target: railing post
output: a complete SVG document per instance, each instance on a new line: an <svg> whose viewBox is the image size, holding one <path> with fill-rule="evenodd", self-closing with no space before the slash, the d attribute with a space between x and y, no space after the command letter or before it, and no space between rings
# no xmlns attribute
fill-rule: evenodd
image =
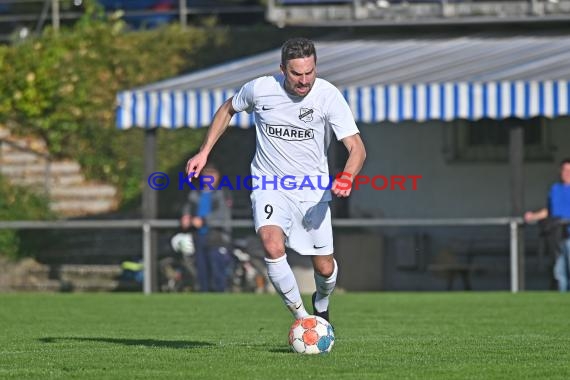
<svg viewBox="0 0 570 380"><path fill-rule="evenodd" d="M524 201L524 191L525 187L524 176L524 129L521 123L516 121L512 123L506 123L510 126L509 131L509 155L510 177L511 211L512 218L520 217L525 212ZM518 229L516 242L517 248L517 291L525 289L525 278L524 263L525 259L523 254L524 248L524 241L521 236L520 229Z"/></svg>
<svg viewBox="0 0 570 380"><path fill-rule="evenodd" d="M57 32L59 30L60 26L60 17L59 0L53 0L51 1L52 15L52 25L53 29Z"/></svg>
<svg viewBox="0 0 570 380"><path fill-rule="evenodd" d="M143 236L143 265L144 269L143 288L144 294L151 294L153 289L152 288L153 273L152 268L153 268L152 257L152 252L151 247L152 243L151 234L151 228L150 223L144 222L142 226Z"/></svg>
<svg viewBox="0 0 570 380"><path fill-rule="evenodd" d="M148 279L149 293L154 292L158 290L157 271L157 264L156 260L157 256L157 230L150 231L150 226L149 224L148 249L148 262L145 262L145 273L149 273L145 278L146 282ZM155 170L156 165L157 145L157 128L150 128L145 130L144 145L144 168L145 178L151 178ZM142 211L144 222L149 223L157 219L157 191L152 188L146 183L143 192L143 198Z"/></svg>
<svg viewBox="0 0 570 380"><path fill-rule="evenodd" d="M181 27L185 28L187 25L187 7L186 0L179 0L179 18Z"/></svg>
<svg viewBox="0 0 570 380"><path fill-rule="evenodd" d="M511 288L511 293L517 293L519 290L519 241L518 224L516 220L510 220L510 266Z"/></svg>

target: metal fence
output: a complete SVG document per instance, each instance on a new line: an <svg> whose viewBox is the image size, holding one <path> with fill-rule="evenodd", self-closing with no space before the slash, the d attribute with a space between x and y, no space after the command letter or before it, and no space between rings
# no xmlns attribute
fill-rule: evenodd
<svg viewBox="0 0 570 380"><path fill-rule="evenodd" d="M549 1L529 0L511 0L495 1L473 0L266 0L255 3L236 0L173 0L158 4L153 9L123 7L123 20L148 20L151 25L173 22L186 26L194 16L211 15L234 15L236 21L243 19L245 15L257 15L256 20L263 20L279 25L306 23L313 26L322 25L332 21L342 21L348 24L366 20L377 23L395 24L425 22L427 18L438 22L446 20L468 23L475 20L500 22L511 21L527 22L540 20L563 21L568 19L570 11L570 0ZM9 41L12 34L20 35L15 38L25 38L30 35L37 34L49 23L57 31L62 23L73 22L83 15L83 4L90 0L0 0L0 40ZM107 7L106 11L111 14L115 8L122 7L122 3L117 1L112 8ZM250 19L245 18L244 25L252 23Z"/></svg>
<svg viewBox="0 0 570 380"><path fill-rule="evenodd" d="M490 23L499 23L558 22L568 20L570 11L570 1L566 0L549 1L531 0L514 0L494 1L472 0L329 0L267 0L267 6L266 20L283 27L287 25L334 26L341 26L372 25L376 26L401 25L419 26L447 24Z"/></svg>
<svg viewBox="0 0 570 380"><path fill-rule="evenodd" d="M521 269L522 253L520 227L523 223L522 218L504 217L497 218L461 218L439 219L333 219L333 226L337 228L402 227L443 227L488 226L505 227L509 234L510 282L510 291L514 293L521 291ZM146 295L153 292L153 284L156 279L156 257L152 251L153 243L152 232L161 229L175 229L179 227L179 221L175 219L161 220L130 219L128 220L68 220L46 221L0 221L0 229L25 230L54 229L139 229L142 233L142 239L141 243L143 255L144 273L144 279L143 290ZM231 221L233 228L253 227L253 220L245 219Z"/></svg>
<svg viewBox="0 0 570 380"><path fill-rule="evenodd" d="M96 0L0 0L0 40L9 41L11 34L18 34L17 38L25 38L30 35L38 35L45 25L51 25L55 31L60 29L62 23L73 22L79 19L84 13L83 4L89 1L93 2ZM248 14L263 15L266 8L259 4L250 4L233 1L214 1L173 0L162 4L157 1L157 5L154 9L135 6L132 4L121 11L123 19L129 24L129 20L151 20L150 24L155 25L156 19L160 19L160 23L177 22L184 26L188 24L190 18L194 16L223 15L241 15ZM110 14L122 7L122 2L118 2L111 8L107 7L106 12Z"/></svg>

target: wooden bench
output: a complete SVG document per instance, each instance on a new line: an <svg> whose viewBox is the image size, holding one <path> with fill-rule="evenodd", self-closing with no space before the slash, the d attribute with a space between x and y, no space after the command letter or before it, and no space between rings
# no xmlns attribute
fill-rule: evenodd
<svg viewBox="0 0 570 380"><path fill-rule="evenodd" d="M455 278L457 277L461 278L463 285L463 290L472 290L472 286L471 277L473 273L480 272L484 269L472 264L468 264L450 263L445 264L441 264L430 264L427 269L432 272L439 273L445 277L446 281L446 290L452 290Z"/></svg>
<svg viewBox="0 0 570 380"><path fill-rule="evenodd" d="M458 252L447 249L441 251L436 257L434 263L428 265L427 270L435 273L444 277L446 281L446 290L452 290L456 277L458 277L462 280L464 290L472 290L472 283L471 278L474 273L482 272L484 270L481 266L471 263L469 259L465 262L460 261L460 255Z"/></svg>

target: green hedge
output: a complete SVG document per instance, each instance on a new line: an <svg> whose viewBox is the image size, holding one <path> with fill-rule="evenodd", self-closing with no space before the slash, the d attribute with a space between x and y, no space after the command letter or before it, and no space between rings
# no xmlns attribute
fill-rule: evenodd
<svg viewBox="0 0 570 380"><path fill-rule="evenodd" d="M60 31L57 35L48 28L42 37L0 50L0 75L3 79L0 84L0 116L15 134L40 136L45 141L51 154L56 157L71 157L79 160L89 177L101 179L118 185L126 199L135 195L140 187L135 178L139 173L137 162L131 162L131 158L141 156L141 140L117 131L114 125L115 96L119 90L147 83L178 74L186 68L198 65L201 60L198 52L206 46L217 47L223 40L223 33L206 28L190 28L183 30L175 26L154 31L131 33L124 33L124 24L119 20L109 20L91 13L70 29Z"/></svg>
<svg viewBox="0 0 570 380"><path fill-rule="evenodd" d="M218 26L212 21L209 25L193 26L184 29L176 25L148 31L128 32L121 19L109 19L92 7L78 23L56 33L48 27L41 37L28 40L16 45L0 46L0 122L8 126L14 134L39 136L45 141L53 157L68 157L78 160L89 178L110 182L119 188L124 205L135 204L143 187L143 134L141 130L119 131L115 128L115 104L118 91L160 80L214 64L279 46L283 40L294 35L314 35L316 31L288 30L265 26L234 29ZM159 133L159 161L161 170L169 169L181 163L198 145L204 133L194 130Z"/></svg>
<svg viewBox="0 0 570 380"><path fill-rule="evenodd" d="M51 219L53 216L49 209L49 204L46 198L36 194L25 188L11 185L0 175L0 220L4 221L25 220L42 220ZM28 238L38 231L0 230L0 254L8 257L13 258L29 254L35 251L37 247L33 247L34 239Z"/></svg>

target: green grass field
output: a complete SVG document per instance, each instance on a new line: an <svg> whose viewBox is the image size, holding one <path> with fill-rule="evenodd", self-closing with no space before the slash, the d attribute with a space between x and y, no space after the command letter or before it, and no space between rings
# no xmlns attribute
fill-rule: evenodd
<svg viewBox="0 0 570 380"><path fill-rule="evenodd" d="M570 297L565 294L537 292L516 294L502 293L373 293L335 294L331 312L336 331L336 342L331 354L314 356L294 354L289 350L286 340L291 318L277 295L223 294L169 294L146 296L139 294L0 294L0 378L174 379L387 379L570 379Z"/></svg>

